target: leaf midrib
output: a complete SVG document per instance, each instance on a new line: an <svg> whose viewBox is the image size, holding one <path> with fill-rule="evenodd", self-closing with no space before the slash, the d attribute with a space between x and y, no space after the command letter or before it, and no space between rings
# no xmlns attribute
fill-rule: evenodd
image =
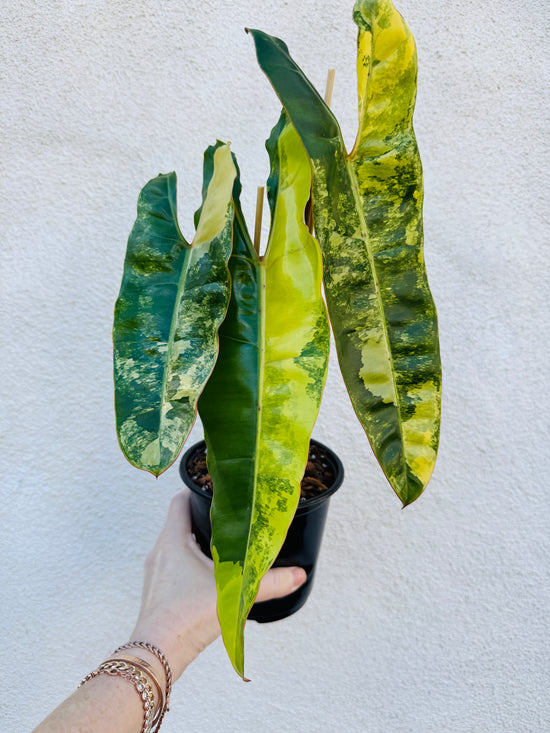
<svg viewBox="0 0 550 733"><path fill-rule="evenodd" d="M171 373L171 362L175 340L175 334L177 326L181 301L188 275L190 262L194 252L192 245L188 246L182 236L181 241L186 245L184 261L176 295L174 311L172 317L169 335L167 345L166 359L164 369L162 387L162 397L160 406L159 433L160 439L159 452L161 447L164 427L165 415L163 407L168 402L167 393L168 374ZM159 464L160 462L160 452L159 454Z"/></svg>
<svg viewBox="0 0 550 733"><path fill-rule="evenodd" d="M359 189L356 175L352 163L361 140L364 119L368 109L369 91L373 78L373 65L375 38L374 27L371 32L369 71L363 97L361 101L357 136L352 150L349 155L345 155L347 168L351 183L354 198L364 236L364 240L374 282L377 301L381 317L382 326L392 381L395 404L397 411L400 437L402 446L400 462L403 470L405 487L407 487L407 461L405 451L405 443L403 433L403 423L399 398L387 325L378 277L363 208L363 203Z"/></svg>
<svg viewBox="0 0 550 733"><path fill-rule="evenodd" d="M372 251L368 229L363 210L363 204L360 193L356 176L351 161L351 157L346 156L345 163L350 181L353 195L360 222L361 229L363 233L363 241L366 250L372 273L375 290L386 348L393 388L395 405L397 410L399 427L402 445L401 458L401 462L404 473L405 485L407 484L407 468L402 427L403 423L395 376L392 355L384 309L379 282Z"/></svg>

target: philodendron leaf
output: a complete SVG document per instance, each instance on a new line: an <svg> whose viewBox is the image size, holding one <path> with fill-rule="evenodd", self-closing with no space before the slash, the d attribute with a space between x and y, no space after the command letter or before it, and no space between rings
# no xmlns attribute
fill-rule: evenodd
<svg viewBox="0 0 550 733"><path fill-rule="evenodd" d="M212 526L212 548L218 593L218 612L224 643L237 673L244 676L243 637L245 621L257 594L260 580L276 558L298 504L301 479L305 470L310 435L318 412L326 375L329 346L328 320L321 294L321 262L317 244L304 225L304 210L310 193L311 173L307 155L295 131L283 115L267 144L271 160L269 195L272 212L272 224L265 258L260 259L252 246L238 203L240 184L236 184L234 246L229 265L232 279L232 291L227 316L221 327L219 359L198 404L205 432L208 466L213 481Z"/></svg>
<svg viewBox="0 0 550 733"><path fill-rule="evenodd" d="M409 28L389 0L359 0L354 6L354 19L359 27L358 42L359 133L353 150L348 156L336 118L292 59L284 42L258 31L252 31L260 66L269 78L302 140L312 162L315 230L322 250L325 289L341 370L357 416L366 431L379 464L404 505L411 503L424 489L434 468L439 437L441 373L436 311L428 285L423 258L422 207L423 196L422 169L412 124L417 72L415 43Z"/></svg>
<svg viewBox="0 0 550 733"><path fill-rule="evenodd" d="M193 241L190 246L182 236L177 222L175 173L160 175L145 186L139 195L137 219L129 238L120 293L116 304L113 334L114 350L115 409L120 446L130 463L157 476L169 467L177 457L195 420L197 400L214 366L218 349L217 330L226 313L230 291L228 260L231 252L233 215L232 190L236 173L229 145L220 145L211 163L210 182L204 193L202 212Z"/></svg>

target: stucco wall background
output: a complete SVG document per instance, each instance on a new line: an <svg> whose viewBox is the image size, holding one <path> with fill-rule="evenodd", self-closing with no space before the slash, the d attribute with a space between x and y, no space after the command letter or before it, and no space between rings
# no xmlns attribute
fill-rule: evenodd
<svg viewBox="0 0 550 733"><path fill-rule="evenodd" d="M420 70L415 126L425 169L425 235L428 272L439 312L444 378L443 428L437 469L423 497L404 511L379 471L348 400L334 357L315 436L338 452L346 467L346 483L332 501L314 592L306 607L291 619L272 625L249 624L246 645L248 686L235 676L218 641L189 668L174 691L172 709L162 726L165 733L189 730L327 733L341 730L370 733L543 733L550 719L547 679L549 649L548 498L548 302L546 59L547 4L541 1L487 3L401 0L398 5L418 39ZM278 116L279 104L256 64L252 41L242 31L246 24L285 38L295 58L322 91L328 66L337 67L333 107L351 146L355 130L355 32L349 0L213 3L85 0L7 0L3 6L0 48L1 125L0 132L0 400L0 552L2 680L0 687L0 729L11 732L29 731L131 632L139 604L142 564L163 522L170 498L181 486L175 468L156 481L127 464L117 445L112 407L111 325L126 243L141 186L159 172L178 171L180 224L185 235L192 236L192 214L200 200L202 151L217 138L231 140L242 170L245 215L253 223L255 193L269 172L263 144ZM189 441L202 437L197 424Z"/></svg>

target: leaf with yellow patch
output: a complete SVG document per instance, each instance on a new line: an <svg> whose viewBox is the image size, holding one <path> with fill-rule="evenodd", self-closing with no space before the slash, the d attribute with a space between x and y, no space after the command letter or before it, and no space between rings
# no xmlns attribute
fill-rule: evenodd
<svg viewBox="0 0 550 733"><path fill-rule="evenodd" d="M322 251L325 290L340 366L354 409L365 430L384 473L405 506L415 500L426 486L435 465L439 436L441 392L441 372L436 311L428 285L423 256L422 208L423 196L422 170L412 123L416 91L416 50L412 33L390 0L357 0L353 15L358 27L359 130L354 148L348 156L337 120L293 59L283 41L252 29L259 63L281 100L310 157L313 171L313 206L315 229Z"/></svg>
<svg viewBox="0 0 550 733"><path fill-rule="evenodd" d="M218 615L227 652L238 674L244 675L243 637L245 622L257 594L260 581L273 562L282 545L299 500L301 480L307 460L309 439L319 408L326 375L329 347L328 319L321 294L322 266L317 244L304 223L304 212L310 193L311 173L307 155L296 133L283 114L267 144L272 166L267 190L273 216L266 256L261 260L253 249L238 202L240 183L236 183L234 245L229 265L232 279L232 291L227 316L220 329L220 352L216 366L198 404L205 433L208 466L213 482L212 523L212 549L218 593Z"/></svg>
<svg viewBox="0 0 550 733"><path fill-rule="evenodd" d="M221 145L213 158L209 184L204 190L202 211L193 242L189 246L179 230L176 209L176 174L159 175L145 186L139 195L137 219L129 238L120 293L116 304L113 333L114 355L115 405L118 437L122 451L133 465L159 475L175 461L195 420L197 400L214 366L218 349L217 331L226 313L230 291L230 282L227 264L231 252L233 219L232 190L236 173L229 145Z"/></svg>

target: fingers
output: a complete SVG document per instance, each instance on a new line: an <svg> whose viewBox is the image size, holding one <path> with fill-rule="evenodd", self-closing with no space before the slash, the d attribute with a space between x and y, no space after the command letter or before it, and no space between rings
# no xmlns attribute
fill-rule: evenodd
<svg viewBox="0 0 550 733"><path fill-rule="evenodd" d="M187 546L203 564L212 570L213 566L212 560L203 555L191 534L190 495L188 491L182 491L174 496L171 501L165 526L161 534L160 541L176 542ZM269 570L262 580L256 600L258 602L286 596L299 588L305 581L307 577L306 571L298 567L277 567Z"/></svg>
<svg viewBox="0 0 550 733"><path fill-rule="evenodd" d="M258 602L283 597L296 590L305 582L307 575L304 569L297 567L286 568L284 567L276 567L268 571L261 581L260 587L256 601Z"/></svg>
<svg viewBox="0 0 550 733"><path fill-rule="evenodd" d="M161 542L171 544L176 543L191 551L195 558L199 560L209 571L213 572L213 561L203 554L192 533L190 502L190 491L184 490L173 497L171 501L165 526L162 531L161 536Z"/></svg>
<svg viewBox="0 0 550 733"><path fill-rule="evenodd" d="M205 555L202 551L195 538L193 534L189 534L186 541L186 546L194 556L197 559L207 568L213 573L214 569L214 565L213 560Z"/></svg>
<svg viewBox="0 0 550 733"><path fill-rule="evenodd" d="M191 531L190 502L189 491L182 491L173 497L169 507L168 514L163 533L168 539L184 541Z"/></svg>

